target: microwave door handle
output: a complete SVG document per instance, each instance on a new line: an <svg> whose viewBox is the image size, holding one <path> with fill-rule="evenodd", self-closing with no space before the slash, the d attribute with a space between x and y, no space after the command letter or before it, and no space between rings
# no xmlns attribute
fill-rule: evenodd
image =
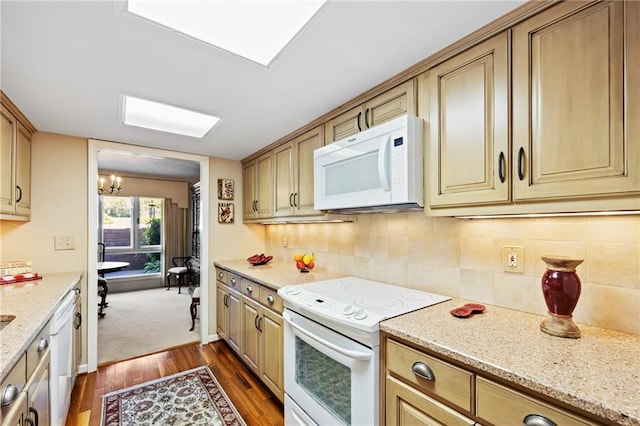
<svg viewBox="0 0 640 426"><path fill-rule="evenodd" d="M364 352L351 350L343 348L324 339L308 331L296 324L288 317L283 315L283 319L292 327L299 332L304 335L320 344L333 350L352 359L365 361L371 359L372 354Z"/></svg>
<svg viewBox="0 0 640 426"><path fill-rule="evenodd" d="M390 136L383 139L379 149L378 162L378 169L379 177L382 187L384 191L390 191L390 186L387 167L387 159L388 151L390 143Z"/></svg>

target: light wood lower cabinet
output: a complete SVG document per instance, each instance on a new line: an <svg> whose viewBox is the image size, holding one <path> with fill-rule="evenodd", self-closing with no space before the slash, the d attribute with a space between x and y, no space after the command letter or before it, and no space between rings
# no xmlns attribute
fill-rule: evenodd
<svg viewBox="0 0 640 426"><path fill-rule="evenodd" d="M232 273L216 267L217 284L216 299L217 313L217 334L226 341L255 375L259 377L262 381L280 401L284 401L284 365L283 346L284 332L282 315L283 303L277 292L245 278L241 279Z"/></svg>
<svg viewBox="0 0 640 426"><path fill-rule="evenodd" d="M242 354L241 342L242 322L241 302L242 296L239 288L242 280L238 277L225 271L217 270L216 297L216 312L217 332L220 337L227 341L230 346L238 355Z"/></svg>
<svg viewBox="0 0 640 426"><path fill-rule="evenodd" d="M482 377L476 377L476 404L477 415L481 420L483 424L506 425L524 424L529 425L550 425L575 426L594 425L598 424L559 408L553 406L538 399L489 380Z"/></svg>
<svg viewBox="0 0 640 426"><path fill-rule="evenodd" d="M481 375L469 369L454 364L445 357L431 355L389 336L383 335L382 344L385 355L384 359L382 387L383 387L384 413L382 417L385 425L496 425L559 425L566 426L607 424L589 419L530 394L517 390Z"/></svg>

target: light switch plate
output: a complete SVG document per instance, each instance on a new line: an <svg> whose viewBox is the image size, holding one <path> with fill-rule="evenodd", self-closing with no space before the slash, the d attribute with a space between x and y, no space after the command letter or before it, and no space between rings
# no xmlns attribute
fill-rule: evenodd
<svg viewBox="0 0 640 426"><path fill-rule="evenodd" d="M503 267L504 272L524 273L524 265L523 246L503 246L502 251Z"/></svg>
<svg viewBox="0 0 640 426"><path fill-rule="evenodd" d="M54 250L74 250L75 248L73 235L55 235L54 238Z"/></svg>

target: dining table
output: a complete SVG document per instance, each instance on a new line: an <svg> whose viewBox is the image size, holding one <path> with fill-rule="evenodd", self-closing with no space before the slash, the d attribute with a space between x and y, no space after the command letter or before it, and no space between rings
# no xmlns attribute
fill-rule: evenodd
<svg viewBox="0 0 640 426"><path fill-rule="evenodd" d="M119 271L124 269L130 266L130 262L114 261L102 261L97 263L97 270L100 275L107 273Z"/></svg>

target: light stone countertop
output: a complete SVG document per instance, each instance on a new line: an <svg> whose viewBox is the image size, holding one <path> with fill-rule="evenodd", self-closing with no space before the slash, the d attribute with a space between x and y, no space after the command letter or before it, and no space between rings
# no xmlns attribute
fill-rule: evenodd
<svg viewBox="0 0 640 426"><path fill-rule="evenodd" d="M458 299L453 300L384 321L380 325L381 330L462 363L473 368L480 373L484 372L622 425L640 425L640 336L578 324L582 334L581 338L573 339L554 337L541 332L539 326L544 317L489 305L484 313L464 319L453 317L449 311L468 302Z"/></svg>
<svg viewBox="0 0 640 426"><path fill-rule="evenodd" d="M308 273L302 273L297 269L293 260L289 262L281 261L271 261L265 265L253 266L245 260L235 260L233 261L218 261L214 262L215 266L231 271L242 277L252 280L273 290L277 290L285 286L309 283L317 281L338 278L342 276L331 272L321 267L316 267Z"/></svg>
<svg viewBox="0 0 640 426"><path fill-rule="evenodd" d="M16 318L0 331L0 381L7 375L31 342L38 334L42 328L51 317L67 292L80 282L83 272L61 273L41 274L44 279L12 284L7 284L0 286L0 314L15 315Z"/></svg>

